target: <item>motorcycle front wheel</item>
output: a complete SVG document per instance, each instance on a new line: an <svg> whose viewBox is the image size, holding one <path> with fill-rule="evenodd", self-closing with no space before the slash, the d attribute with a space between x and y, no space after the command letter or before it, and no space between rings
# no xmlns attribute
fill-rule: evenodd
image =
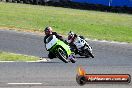
<svg viewBox="0 0 132 88"><path fill-rule="evenodd" d="M70 61L66 59L68 58L66 51L61 47L60 47L57 49L58 53L57 55L59 59L66 63L68 63Z"/></svg>
<svg viewBox="0 0 132 88"><path fill-rule="evenodd" d="M90 57L94 58L94 55L87 49L85 49L85 56L87 57L92 56Z"/></svg>

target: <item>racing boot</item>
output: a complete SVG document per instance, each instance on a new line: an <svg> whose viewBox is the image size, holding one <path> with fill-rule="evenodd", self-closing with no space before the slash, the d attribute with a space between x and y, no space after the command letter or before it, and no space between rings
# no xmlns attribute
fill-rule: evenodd
<svg viewBox="0 0 132 88"><path fill-rule="evenodd" d="M75 57L72 53L71 55L69 55L68 59L73 63L77 62L76 61Z"/></svg>

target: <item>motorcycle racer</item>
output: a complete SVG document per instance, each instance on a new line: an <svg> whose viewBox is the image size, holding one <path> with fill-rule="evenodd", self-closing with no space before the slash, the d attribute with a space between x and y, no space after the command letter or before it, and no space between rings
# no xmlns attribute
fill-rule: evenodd
<svg viewBox="0 0 132 88"><path fill-rule="evenodd" d="M50 27L46 27L44 30L46 36L44 38L44 43L46 43L46 39L51 35L54 35L59 39L63 41L64 41L62 36L57 34L58 33L51 31L54 30Z"/></svg>
<svg viewBox="0 0 132 88"><path fill-rule="evenodd" d="M80 38L79 37L83 39L85 38L83 36L79 36L73 32L71 30L68 34L68 43L71 44L75 42L76 38Z"/></svg>
<svg viewBox="0 0 132 88"><path fill-rule="evenodd" d="M46 43L46 39L51 35L55 35L58 39L63 41L64 42L65 41L62 36L58 34L55 32L54 33L52 27L46 27L44 30L45 35L44 40L45 45ZM56 57L52 52L49 52L48 57L48 58L52 59ZM74 55L73 54L69 55L68 59L69 58L70 59L75 59Z"/></svg>
<svg viewBox="0 0 132 88"><path fill-rule="evenodd" d="M83 36L78 35L73 32L70 31L68 34L68 37L67 42L68 42L71 49L75 54L80 54L78 55L87 57L91 56L93 59L94 57L92 54L92 47L90 47L90 46L87 42Z"/></svg>
<svg viewBox="0 0 132 88"><path fill-rule="evenodd" d="M79 52L77 51L80 47L79 48L75 45L77 45L75 41L78 40L82 39L80 38L84 39L84 37L83 36L79 36L73 32L71 30L68 34L68 38L67 41L71 47L71 50L74 52Z"/></svg>

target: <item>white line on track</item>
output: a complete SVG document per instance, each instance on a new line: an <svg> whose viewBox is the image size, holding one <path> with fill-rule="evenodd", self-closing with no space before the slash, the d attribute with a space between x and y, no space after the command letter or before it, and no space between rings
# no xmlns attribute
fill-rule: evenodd
<svg viewBox="0 0 132 88"><path fill-rule="evenodd" d="M50 62L51 60L50 59L42 58L41 60L33 61L0 61L0 63L6 63L19 62L25 62L30 63L43 62Z"/></svg>
<svg viewBox="0 0 132 88"><path fill-rule="evenodd" d="M42 85L44 83L6 83L9 85Z"/></svg>
<svg viewBox="0 0 132 88"><path fill-rule="evenodd" d="M0 63L5 63L8 62L6 63L12 62L16 62L14 61L0 61Z"/></svg>

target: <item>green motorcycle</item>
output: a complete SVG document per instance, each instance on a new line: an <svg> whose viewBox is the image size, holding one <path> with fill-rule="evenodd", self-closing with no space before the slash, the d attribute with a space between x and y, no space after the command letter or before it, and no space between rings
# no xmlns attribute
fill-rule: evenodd
<svg viewBox="0 0 132 88"><path fill-rule="evenodd" d="M46 40L46 50L53 53L53 54L61 60L66 63L70 62L75 63L76 62L75 59L71 58L70 60L69 57L72 53L69 46L67 45L62 41L55 37L57 36L53 35L50 35Z"/></svg>

